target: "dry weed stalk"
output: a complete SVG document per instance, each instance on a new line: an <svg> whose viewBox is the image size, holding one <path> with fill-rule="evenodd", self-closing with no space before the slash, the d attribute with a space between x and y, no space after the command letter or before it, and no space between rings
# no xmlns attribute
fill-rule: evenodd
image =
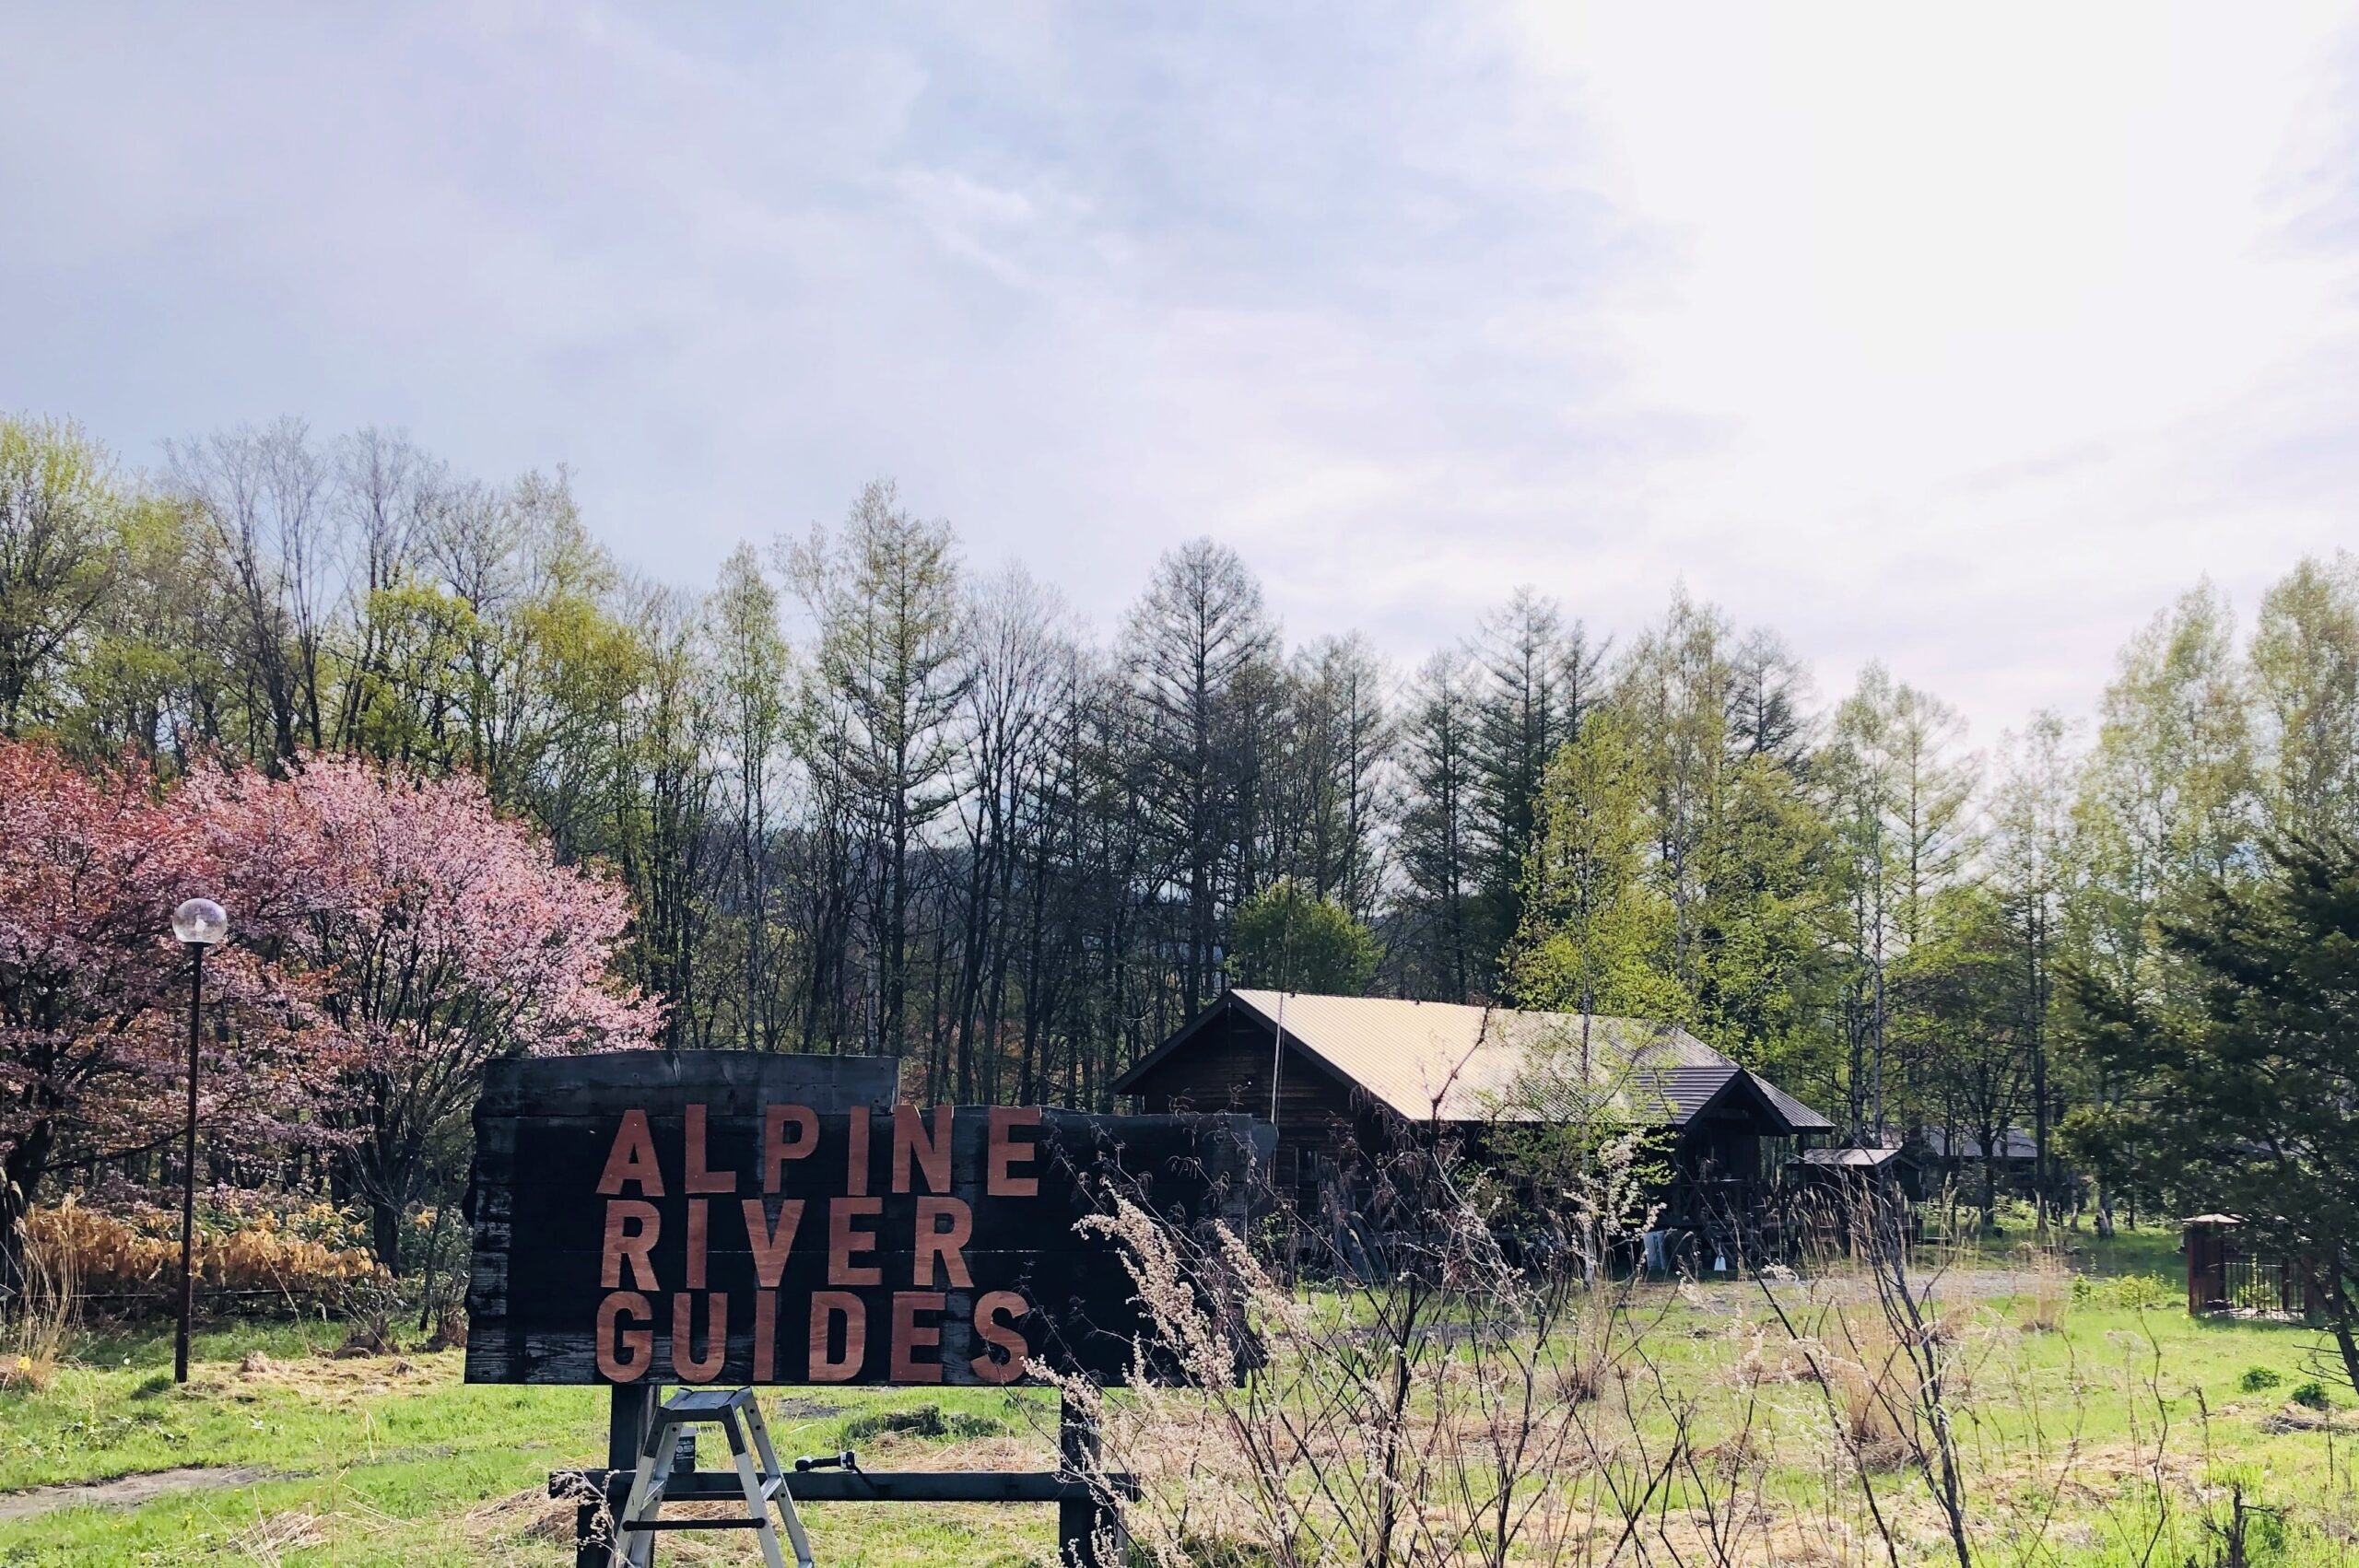
<svg viewBox="0 0 2359 1568"><path fill-rule="evenodd" d="M1103 1449L1079 1467L1126 1515L1128 1560L1161 1568L1517 1564L1588 1568L1660 1562L1700 1568L1766 1568L1769 1564L2051 1563L2075 1533L2109 1532L2123 1561L2159 1568L2189 1474L2150 1342L2129 1377L2067 1363L2060 1388L2054 1359L1940 1269L1918 1272L1899 1206L1855 1194L1836 1253L1758 1275L1766 1316L1708 1326L1734 1305L1726 1293L1613 1280L1582 1247L1536 1239L1529 1207L1504 1228L1443 1146L1390 1157L1344 1225L1313 1232L1281 1227L1258 1248L1220 1228L1178 1229L1121 1200L1092 1224L1125 1253L1151 1329L1133 1346L1135 1387L1116 1391L1061 1379L1063 1394L1101 1423ZM2094 1402L2128 1392L2131 1433L2101 1492L2076 1482L2092 1459L2082 1436Z"/></svg>
<svg viewBox="0 0 2359 1568"><path fill-rule="evenodd" d="M1126 1507L1133 1550L1161 1568L1224 1562L1295 1564L1602 1564L1625 1552L1672 1490L1700 1477L1724 1487L1734 1456L1755 1472L1749 1443L1698 1458L1692 1401L1659 1373L1645 1352L1648 1316L1575 1246L1504 1247L1482 1207L1465 1196L1452 1150L1403 1150L1376 1164L1377 1180L1344 1228L1284 1230L1286 1274L1224 1228L1180 1231L1123 1199L1089 1225L1121 1246L1151 1330L1133 1346L1133 1387L1113 1394L1080 1379L1056 1378L1064 1396L1098 1422L1103 1449L1088 1469L1110 1500L1118 1471L1139 1476L1144 1495Z"/></svg>
<svg viewBox="0 0 2359 1568"><path fill-rule="evenodd" d="M45 1390L52 1382L78 1321L80 1298L79 1260L71 1235L32 1224L24 1232L16 1293L0 1305L0 1388Z"/></svg>

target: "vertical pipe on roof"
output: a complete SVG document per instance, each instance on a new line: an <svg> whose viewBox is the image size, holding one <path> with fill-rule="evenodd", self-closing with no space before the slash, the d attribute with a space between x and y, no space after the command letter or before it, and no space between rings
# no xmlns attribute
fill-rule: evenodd
<svg viewBox="0 0 2359 1568"><path fill-rule="evenodd" d="M1279 1079L1282 1069L1284 1033L1284 1017L1287 992L1283 989L1279 990L1273 1034L1273 1054L1270 1118L1273 1128L1278 1118Z"/></svg>

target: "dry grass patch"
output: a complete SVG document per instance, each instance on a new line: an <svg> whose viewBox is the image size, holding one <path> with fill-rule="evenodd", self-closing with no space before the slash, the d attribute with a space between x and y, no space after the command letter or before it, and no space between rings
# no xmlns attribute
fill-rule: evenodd
<svg viewBox="0 0 2359 1568"><path fill-rule="evenodd" d="M518 1491L467 1511L458 1523L461 1535L485 1548L511 1545L522 1540L569 1544L574 1540L576 1504L572 1500L548 1497L546 1487Z"/></svg>
<svg viewBox="0 0 2359 1568"><path fill-rule="evenodd" d="M264 1389L283 1390L311 1404L338 1409L364 1406L395 1393L418 1392L460 1381L462 1356L456 1352L362 1361L320 1356L281 1359L258 1351L247 1353L236 1365L233 1384L207 1373L193 1379L190 1387L249 1399Z"/></svg>
<svg viewBox="0 0 2359 1568"><path fill-rule="evenodd" d="M78 1321L82 1285L81 1254L72 1235L36 1226L29 1220L22 1237L20 1290L0 1317L0 1389L41 1393L51 1386Z"/></svg>
<svg viewBox="0 0 2359 1568"><path fill-rule="evenodd" d="M231 1550L250 1561L277 1568L286 1553L296 1550L332 1545L334 1539L328 1519L308 1510L293 1510L266 1517L231 1539Z"/></svg>

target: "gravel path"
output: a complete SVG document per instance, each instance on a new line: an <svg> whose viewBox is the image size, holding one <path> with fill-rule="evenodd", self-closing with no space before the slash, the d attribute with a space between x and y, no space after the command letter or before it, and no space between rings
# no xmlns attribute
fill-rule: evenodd
<svg viewBox="0 0 2359 1568"><path fill-rule="evenodd" d="M20 1520L56 1509L87 1504L128 1506L140 1504L170 1492L193 1490L215 1490L245 1485L275 1478L275 1472L262 1467L186 1467L129 1475L101 1481L38 1487L0 1494L0 1522Z"/></svg>

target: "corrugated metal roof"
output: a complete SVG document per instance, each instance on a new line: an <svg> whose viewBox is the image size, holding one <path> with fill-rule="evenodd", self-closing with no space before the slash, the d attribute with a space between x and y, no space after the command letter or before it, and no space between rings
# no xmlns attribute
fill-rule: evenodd
<svg viewBox="0 0 2359 1568"><path fill-rule="evenodd" d="M1799 1157L1801 1163L1814 1166L1843 1168L1872 1168L1881 1166L1901 1157L1902 1151L1895 1147L1869 1148L1848 1147L1845 1148L1804 1151Z"/></svg>
<svg viewBox="0 0 2359 1568"><path fill-rule="evenodd" d="M1407 1119L1549 1121L1610 1106L1626 1114L1683 1123L1743 1076L1797 1131L1832 1129L1827 1120L1679 1028L1624 1018L1382 999L1236 989L1227 995L1274 1025L1282 1012L1285 1030L1298 1045Z"/></svg>

